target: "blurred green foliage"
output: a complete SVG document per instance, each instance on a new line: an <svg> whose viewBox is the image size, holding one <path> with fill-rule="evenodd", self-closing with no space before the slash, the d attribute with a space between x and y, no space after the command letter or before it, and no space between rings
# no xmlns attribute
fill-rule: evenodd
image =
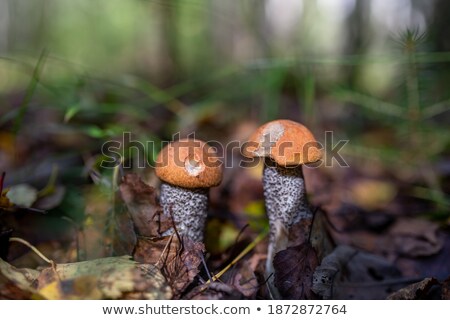
<svg viewBox="0 0 450 320"><path fill-rule="evenodd" d="M231 1L207 0L78 0L0 0L0 130L20 135L30 131L60 136L67 141L71 134L87 137L78 143L66 141L66 148L76 149L82 154L98 154L101 144L107 139L119 139L124 131L132 132L134 139L158 141L171 139L172 133L198 131L201 137L225 141L237 123L249 120L260 122L281 117L291 118L308 124L321 140L320 131L333 130L337 138L351 139L344 152L363 168L373 161L379 161L397 178L416 185L412 195L430 200L441 206L438 212L444 212L448 204L447 191L437 167L449 154L450 136L448 123L450 99L449 83L450 49L445 33L450 6L442 0L420 2L407 0L390 2L382 0L298 1L255 0ZM44 109L56 115L46 127L32 121ZM152 162L158 149L146 155ZM125 150L124 158L132 158L132 152Z"/></svg>

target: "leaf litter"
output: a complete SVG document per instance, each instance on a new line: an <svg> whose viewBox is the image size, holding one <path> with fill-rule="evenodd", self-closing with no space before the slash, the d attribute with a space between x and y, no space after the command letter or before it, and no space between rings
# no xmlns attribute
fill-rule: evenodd
<svg viewBox="0 0 450 320"><path fill-rule="evenodd" d="M257 244L252 242L249 250L245 250L215 276L211 275L203 257L205 250L204 243L195 243L191 239L179 236L171 218L164 214L159 204L156 189L146 184L136 174L128 174L123 177L118 189L110 218L113 227L112 242L113 253L117 257L102 257L81 262L61 264L35 270L27 268L17 268L4 261L0 260L0 297L11 297L58 299L228 299L245 299L268 298L264 273L265 250L254 250ZM434 256L441 253L444 243L441 230L436 223L416 218L394 218L376 228L363 230L357 228L343 233L335 228L330 228L329 212L319 210L315 222L303 221L291 228L287 249L280 252L275 256L274 265L275 269L274 282L283 297L287 299L309 299L313 298L336 299L417 299L434 297L437 287L443 299L448 299L448 280L441 282L436 278L404 277L401 270L393 263L396 257L411 258ZM58 205L62 195L56 187L56 193L48 206ZM43 202L42 207L46 207L43 197L33 201L35 205ZM5 195L3 191L1 200L6 204ZM204 281L205 276L217 281ZM263 240L262 249L268 245Z"/></svg>

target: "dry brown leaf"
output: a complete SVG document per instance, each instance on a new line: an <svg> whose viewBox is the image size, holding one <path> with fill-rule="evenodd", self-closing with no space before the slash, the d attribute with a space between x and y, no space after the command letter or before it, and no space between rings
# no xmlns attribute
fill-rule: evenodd
<svg viewBox="0 0 450 320"><path fill-rule="evenodd" d="M249 267L245 262L240 265L242 265L234 275L231 282L231 286L235 287L240 293L248 299L254 299L259 288L258 281L253 271Z"/></svg>
<svg viewBox="0 0 450 320"><path fill-rule="evenodd" d="M445 234L439 230L438 224L426 220L414 218L400 218L391 225L388 230L374 232L362 229L350 230L346 230L346 232L339 232L336 230L330 229L333 239L338 243L356 247L360 249L393 258L400 256L416 258L419 257L426 257L434 255L441 251L445 243ZM359 225L356 221L354 225Z"/></svg>
<svg viewBox="0 0 450 320"><path fill-rule="evenodd" d="M37 292L33 286L33 282L38 278L39 272L35 270L23 268L16 268L0 258L0 296L9 299L18 299L22 297L29 297Z"/></svg>
<svg viewBox="0 0 450 320"><path fill-rule="evenodd" d="M315 218L302 219L297 223L291 226L289 232L288 247L294 247L304 243L310 241L316 252L320 261L335 248L327 229L326 224L325 212L322 210L316 210L314 214ZM309 237L310 231L312 233L310 239Z"/></svg>
<svg viewBox="0 0 450 320"><path fill-rule="evenodd" d="M167 299L171 297L171 291L162 275L156 267L146 264L139 264L131 260L126 256L121 257L111 257L75 263L63 264L56 265L56 274L54 268L47 268L42 271L37 279L37 289L44 297L54 299L68 299L72 298L81 299L115 299L122 298L125 293L138 292L148 299ZM83 294L78 297L77 292Z"/></svg>
<svg viewBox="0 0 450 320"><path fill-rule="evenodd" d="M142 299L168 299L172 298L172 292L160 271L152 265L146 264L140 264L131 260L127 255L122 257L111 257L75 263L61 264L38 271L30 269L18 269L0 259L0 275L7 278L17 289L48 299L112 299L136 297Z"/></svg>
<svg viewBox="0 0 450 320"><path fill-rule="evenodd" d="M135 174L126 174L120 186L120 194L128 209L131 218L132 218L137 235L148 237L159 237L172 228L173 224L171 218L164 215L156 197L156 190L152 187L146 184Z"/></svg>
<svg viewBox="0 0 450 320"><path fill-rule="evenodd" d="M9 300L24 300L30 299L33 295L33 293L29 291L24 290L18 287L16 284L5 277L0 273L0 300L4 300L2 299Z"/></svg>
<svg viewBox="0 0 450 320"><path fill-rule="evenodd" d="M402 283L400 271L383 258L375 255L363 252L348 246L342 245L337 247L334 251L323 259L320 265L316 269L314 273L312 290L317 294L325 299L350 299L354 298L363 299L384 299L390 291L394 289L398 289ZM390 281L396 279L398 283Z"/></svg>
<svg viewBox="0 0 450 320"><path fill-rule="evenodd" d="M197 275L199 271L199 267L201 262L201 257L205 249L202 243L193 242L190 238L182 237L182 244L176 234L159 238L149 238L139 237L134 254L134 260L153 264L158 267L166 278L169 284L173 289L175 296L180 296Z"/></svg>
<svg viewBox="0 0 450 320"><path fill-rule="evenodd" d="M175 296L180 296L188 286L192 282L199 272L199 267L201 263L201 257L205 249L203 243L193 242L190 238L184 237L182 240L182 246L177 248L177 254L170 260L166 260L164 264L162 265L161 270L163 274L172 288Z"/></svg>
<svg viewBox="0 0 450 320"><path fill-rule="evenodd" d="M137 240L136 246L134 250L133 257L136 261L143 263L147 263L152 264L160 268L167 261L173 260L177 253L179 246L179 242L176 236L166 236L158 238L138 237Z"/></svg>
<svg viewBox="0 0 450 320"><path fill-rule="evenodd" d="M260 260L260 255L258 254L252 254L249 258L245 258L241 260L231 268L227 272L220 277L221 281L234 288L240 292L246 299L251 299L256 297L256 294L260 287L257 278L255 274L255 268L257 267ZM252 257L258 255L257 259Z"/></svg>
<svg viewBox="0 0 450 320"><path fill-rule="evenodd" d="M421 219L403 218L405 219L400 219L393 225L389 231L390 234L393 238L392 245L399 254L406 256L414 257L429 256L437 253L441 250L444 243L442 235L439 231L439 226L433 222Z"/></svg>
<svg viewBox="0 0 450 320"><path fill-rule="evenodd" d="M318 264L318 260L316 252L308 242L295 247L290 247L277 253L274 258L273 264L275 271L275 276L274 283L282 296L287 299L315 299L315 294L311 291L313 274Z"/></svg>
<svg viewBox="0 0 450 320"><path fill-rule="evenodd" d="M410 300L427 299L428 295L431 288L439 283L435 278L426 278L419 282L412 284L393 293L388 296L387 299L394 300Z"/></svg>

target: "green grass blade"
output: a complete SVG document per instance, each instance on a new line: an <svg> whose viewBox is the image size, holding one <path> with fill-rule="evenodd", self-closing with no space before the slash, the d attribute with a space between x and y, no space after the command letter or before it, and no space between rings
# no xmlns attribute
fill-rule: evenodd
<svg viewBox="0 0 450 320"><path fill-rule="evenodd" d="M35 91L40 78L41 73L44 66L48 52L44 49L41 54L37 63L33 71L32 77L28 86L25 93L24 99L19 107L19 111L15 119L13 127L13 132L15 136L20 130L23 120L27 110Z"/></svg>
<svg viewBox="0 0 450 320"><path fill-rule="evenodd" d="M333 94L335 98L341 101L355 104L372 111L382 114L395 117L402 118L405 112L402 107L394 104L383 101L373 97L356 92L348 90L344 90L340 89Z"/></svg>

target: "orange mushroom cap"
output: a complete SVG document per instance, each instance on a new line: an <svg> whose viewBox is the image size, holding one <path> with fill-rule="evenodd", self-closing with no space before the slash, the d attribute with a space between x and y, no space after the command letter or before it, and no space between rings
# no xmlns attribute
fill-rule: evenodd
<svg viewBox="0 0 450 320"><path fill-rule="evenodd" d="M313 135L304 125L290 120L276 120L267 123L259 127L248 140L248 144L243 151L244 155L251 158L256 157L269 157L279 165L284 167L293 166L316 162L322 158L322 152L320 147Z"/></svg>
<svg viewBox="0 0 450 320"><path fill-rule="evenodd" d="M166 146L161 150L157 157L156 164L156 175L162 180L173 185L186 188L207 188L219 185L222 179L222 163L215 152L213 148L203 141L195 139L181 139Z"/></svg>

